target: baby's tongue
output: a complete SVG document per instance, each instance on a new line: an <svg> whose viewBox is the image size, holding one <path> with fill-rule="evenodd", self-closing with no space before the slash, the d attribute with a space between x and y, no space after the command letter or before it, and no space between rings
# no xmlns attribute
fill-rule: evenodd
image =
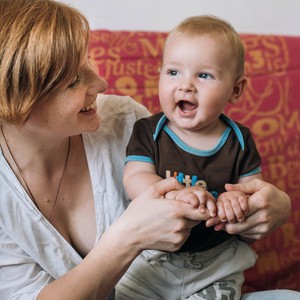
<svg viewBox="0 0 300 300"><path fill-rule="evenodd" d="M180 101L179 105L181 110L186 111L192 111L195 107L196 106L192 103L187 101Z"/></svg>

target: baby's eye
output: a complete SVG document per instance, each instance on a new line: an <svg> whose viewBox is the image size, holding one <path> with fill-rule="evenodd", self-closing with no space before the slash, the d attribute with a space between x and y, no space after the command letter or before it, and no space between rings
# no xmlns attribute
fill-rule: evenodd
<svg viewBox="0 0 300 300"><path fill-rule="evenodd" d="M68 88L73 89L77 87L79 85L80 81L80 77L81 76L77 75L73 82L70 84L69 84Z"/></svg>
<svg viewBox="0 0 300 300"><path fill-rule="evenodd" d="M210 75L206 73L200 73L199 76L199 78L206 79L211 79L214 78Z"/></svg>
<svg viewBox="0 0 300 300"><path fill-rule="evenodd" d="M171 76L176 76L178 73L178 71L173 69L171 69L167 71L167 74Z"/></svg>

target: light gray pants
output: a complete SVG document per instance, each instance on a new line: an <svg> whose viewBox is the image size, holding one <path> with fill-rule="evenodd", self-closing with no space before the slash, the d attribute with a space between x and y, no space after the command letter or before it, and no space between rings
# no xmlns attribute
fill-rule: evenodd
<svg viewBox="0 0 300 300"><path fill-rule="evenodd" d="M244 280L244 271L255 264L257 256L250 246L243 242L236 239L232 239L210 250L192 254L186 253L170 253L155 251L144 251L141 255L137 257L116 287L116 300L180 300L185 299L194 300L198 299L215 300L220 299L233 300L240 299L241 295L241 286Z"/></svg>

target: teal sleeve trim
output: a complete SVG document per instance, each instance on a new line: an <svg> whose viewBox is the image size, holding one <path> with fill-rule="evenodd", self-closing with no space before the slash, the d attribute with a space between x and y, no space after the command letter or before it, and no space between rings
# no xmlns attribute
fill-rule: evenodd
<svg viewBox="0 0 300 300"><path fill-rule="evenodd" d="M250 172L246 173L247 174L240 175L240 177L244 177L252 175L259 173L263 172L262 171L261 167L260 166L256 168Z"/></svg>
<svg viewBox="0 0 300 300"><path fill-rule="evenodd" d="M154 162L150 157L138 155L130 155L128 156L127 156L125 160L125 165L127 162L134 161L141 162L145 162L150 163L154 165Z"/></svg>

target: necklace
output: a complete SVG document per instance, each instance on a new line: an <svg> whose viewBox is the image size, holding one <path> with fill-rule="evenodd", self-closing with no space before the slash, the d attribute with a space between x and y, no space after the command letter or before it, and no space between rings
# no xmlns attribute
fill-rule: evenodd
<svg viewBox="0 0 300 300"><path fill-rule="evenodd" d="M25 186L29 194L31 199L37 208L40 210L38 205L30 189L20 167L11 150L8 144L7 139L4 133L3 126L1 126L1 132L7 149L22 179L23 183ZM69 136L68 143L68 148L65 161L64 166L61 177L60 178L57 190L55 195L54 202L50 216L48 220L51 221L51 220L53 216L55 207L57 203L58 197L65 172L69 157L71 145L71 139Z"/></svg>

